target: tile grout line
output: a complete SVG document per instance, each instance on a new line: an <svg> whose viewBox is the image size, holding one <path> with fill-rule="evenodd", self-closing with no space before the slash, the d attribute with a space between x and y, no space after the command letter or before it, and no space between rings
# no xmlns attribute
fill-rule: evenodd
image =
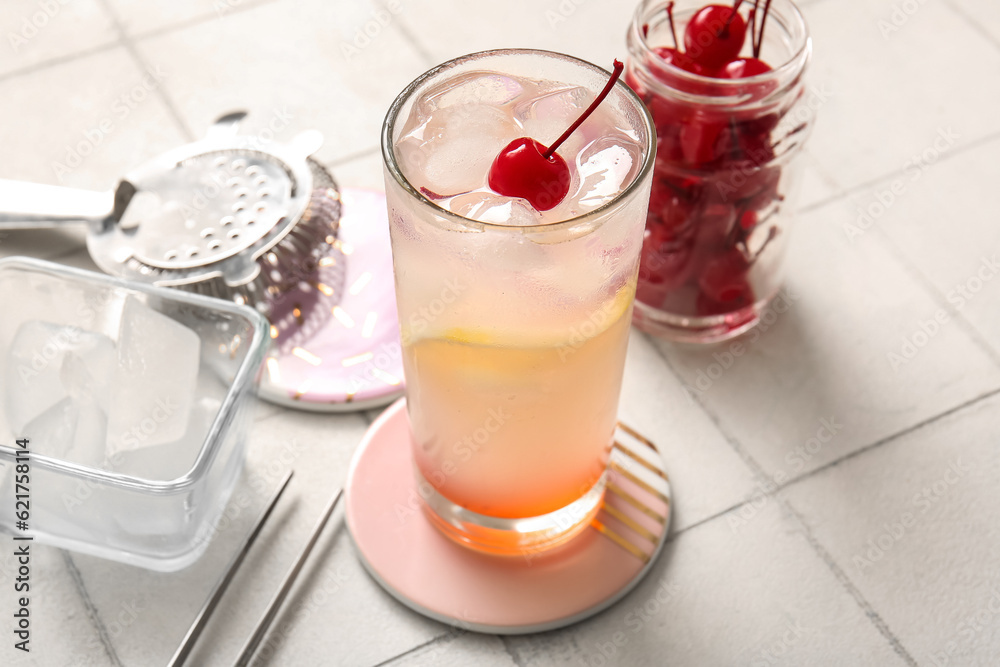
<svg viewBox="0 0 1000 667"><path fill-rule="evenodd" d="M939 421L997 395L1000 394L1000 388L990 391L951 408L939 414L861 448L836 460L827 463L779 486L775 485L773 490L738 502L730 506L670 534L667 539L668 542L691 530L699 527L740 509L762 497L764 498L775 497L780 493L827 470L834 468L850 460L886 444L930 426Z"/></svg>
<svg viewBox="0 0 1000 667"><path fill-rule="evenodd" d="M98 0L105 12L111 19L120 37L121 42L141 72L148 72L150 67L142 57L137 48L128 35L120 19L109 4L109 0ZM195 135L184 120L161 84L154 87L157 95L166 107L174 122L185 138L190 142L195 140Z"/></svg>
<svg viewBox="0 0 1000 667"><path fill-rule="evenodd" d="M443 633L433 638L374 665L372 667L388 667L393 663L403 658L416 652L442 642L449 638L453 634L449 629Z"/></svg>
<svg viewBox="0 0 1000 667"><path fill-rule="evenodd" d="M773 492L766 495L774 495L813 477L820 473L838 466L861 455L933 425L942 420L1000 394L1000 388L996 388L952 407L940 413L858 449L840 458L829 462L805 474L795 478L775 488Z"/></svg>
<svg viewBox="0 0 1000 667"><path fill-rule="evenodd" d="M689 395L691 399L709 419L733 450L747 465L751 472L756 476L763 473L762 469L758 463L740 443L723 429L717 416L709 410L699 396ZM678 382L684 387L684 382L672 363L658 346L653 341L651 335L643 332L650 344Z"/></svg>
<svg viewBox="0 0 1000 667"><path fill-rule="evenodd" d="M150 29L144 32L136 33L131 39L138 42L208 23L213 20L223 20L227 15L236 14L270 4L278 3L278 0L258 0L254 2L240 2L233 4L232 0L224 1L215 5L227 5L225 10L217 9L214 15L210 13L201 14L188 18L179 20L175 23Z"/></svg>
<svg viewBox="0 0 1000 667"><path fill-rule="evenodd" d="M828 568L844 589L848 592L870 621L889 643L895 653L911 667L918 667L918 663L891 630L871 604L849 578L846 573L836 562L832 556L814 535L804 519L787 498L776 497L774 498L784 509L800 526L803 536L816 554Z"/></svg>
<svg viewBox="0 0 1000 667"><path fill-rule="evenodd" d="M777 490L764 496L772 496L791 518L795 520L808 543L818 558L823 562L876 628L890 644L895 652L912 667L917 667L917 663L901 643L875 609L853 584L815 537L801 516L787 500L775 495ZM766 482L769 478L764 470L748 451L724 428L716 415L706 407L699 397L692 396L692 400L697 404L736 453L743 459L758 483ZM660 349L654 344L664 362L679 381L676 370Z"/></svg>
<svg viewBox="0 0 1000 667"><path fill-rule="evenodd" d="M400 17L392 23L392 27L400 34L421 57L424 61L425 66L429 68L436 64L436 60L424 47L407 25L402 17Z"/></svg>
<svg viewBox="0 0 1000 667"><path fill-rule="evenodd" d="M88 615L96 627L102 645L115 667L124 667L117 655L106 629L94 604L87 591L81 575L72 558L71 554L65 550L61 550L64 561L86 608Z"/></svg>
<svg viewBox="0 0 1000 667"><path fill-rule="evenodd" d="M932 299L939 308L945 311L973 341L994 363L996 367L1000 370L1000 353L992 346L984 335L963 315L961 311L953 306L946 295L942 293L920 269L899 247L891 237L880 228L876 227L876 236L882 245L896 260L910 276Z"/></svg>
<svg viewBox="0 0 1000 667"><path fill-rule="evenodd" d="M105 43L62 56L56 57L38 62L20 69L16 69L6 73L0 74L0 82L38 72L52 67L71 62L77 59L86 57L108 51L118 47L124 46L119 39L116 39Z"/></svg>
<svg viewBox="0 0 1000 667"><path fill-rule="evenodd" d="M381 149L380 145L363 149L347 155L326 161L323 166L333 169L344 165L356 160L362 159L378 153Z"/></svg>
<svg viewBox="0 0 1000 667"><path fill-rule="evenodd" d="M969 27L979 34L992 44L996 48L1000 49L1000 41L990 33L984 29L981 23L977 21L962 8L954 3L953 0L944 0L944 5L960 17L961 20Z"/></svg>
<svg viewBox="0 0 1000 667"><path fill-rule="evenodd" d="M508 641L510 636L504 636L496 635L503 645L505 651L510 657L516 667L525 667L524 662L515 654Z"/></svg>
<svg viewBox="0 0 1000 667"><path fill-rule="evenodd" d="M901 168L883 174L856 185L850 186L834 194L803 207L795 212L796 216L811 212L869 189L894 177L899 177L905 175L907 169ZM1000 139L1000 131L996 131L954 148L940 155L931 167L944 163L953 158L992 142Z"/></svg>

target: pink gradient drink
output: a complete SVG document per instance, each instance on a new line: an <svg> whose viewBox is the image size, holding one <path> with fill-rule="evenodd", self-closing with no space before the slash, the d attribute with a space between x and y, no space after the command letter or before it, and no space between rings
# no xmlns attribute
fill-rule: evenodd
<svg viewBox="0 0 1000 667"><path fill-rule="evenodd" d="M569 195L542 212L522 197L500 196L488 186L488 173L499 152L515 138L527 136L549 145L592 101L609 78L604 70L566 56L539 51L498 51L471 55L445 64L423 75L402 93L389 112L382 139L415 464L429 516L453 539L479 549L510 554L560 543L586 525L602 500L605 465L615 426L652 166L653 129L647 112L631 90L621 84L558 150L569 165Z"/></svg>

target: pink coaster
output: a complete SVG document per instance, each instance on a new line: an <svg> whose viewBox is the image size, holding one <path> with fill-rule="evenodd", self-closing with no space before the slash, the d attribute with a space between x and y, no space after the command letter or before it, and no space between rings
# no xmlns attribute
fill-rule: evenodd
<svg viewBox="0 0 1000 667"><path fill-rule="evenodd" d="M363 564L379 584L406 606L438 621L481 632L511 634L539 632L569 625L604 610L629 592L643 577L662 549L670 519L670 485L655 447L629 428L620 425L609 468L608 488L602 508L590 527L563 547L542 553L522 556L493 556L474 552L447 539L425 517L413 474L410 433L404 399L400 399L372 424L354 457L346 486L346 520Z"/></svg>
<svg viewBox="0 0 1000 667"><path fill-rule="evenodd" d="M259 391L262 398L284 406L315 411L354 411L387 405L403 393L403 373L385 195L376 191L346 189L341 192L342 212L337 239L313 276L282 297L272 316L272 346L266 360Z"/></svg>

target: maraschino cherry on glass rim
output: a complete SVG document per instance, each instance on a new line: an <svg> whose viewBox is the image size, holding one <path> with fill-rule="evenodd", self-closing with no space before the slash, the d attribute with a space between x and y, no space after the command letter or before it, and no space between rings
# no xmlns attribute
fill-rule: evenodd
<svg viewBox="0 0 1000 667"><path fill-rule="evenodd" d="M620 77L625 65L616 58L610 79L588 108L547 149L540 141L527 137L521 137L510 142L498 155L491 166L488 178L489 187L500 195L526 199L537 211L547 211L559 204L568 194L570 183L570 171L567 163L556 151L581 124L590 116L609 94Z"/></svg>

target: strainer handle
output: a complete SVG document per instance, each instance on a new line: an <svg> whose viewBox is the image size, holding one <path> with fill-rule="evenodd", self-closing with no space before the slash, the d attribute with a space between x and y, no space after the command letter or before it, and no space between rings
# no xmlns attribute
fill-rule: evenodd
<svg viewBox="0 0 1000 667"><path fill-rule="evenodd" d="M44 228L68 224L85 222L98 227L102 226L112 217L116 197L113 192L99 192L34 183L0 179L0 229L21 229Z"/></svg>

